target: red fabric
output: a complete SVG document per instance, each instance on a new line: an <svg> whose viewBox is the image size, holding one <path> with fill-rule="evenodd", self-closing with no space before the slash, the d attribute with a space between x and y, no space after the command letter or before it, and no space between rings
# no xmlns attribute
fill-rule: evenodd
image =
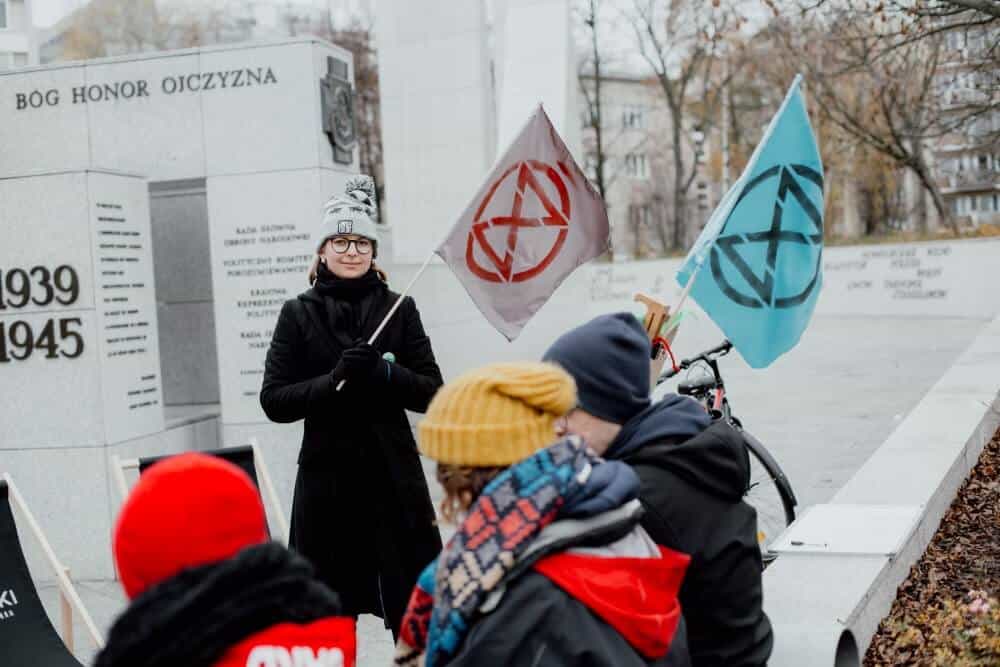
<svg viewBox="0 0 1000 667"><path fill-rule="evenodd" d="M534 568L616 630L642 655L651 659L659 659L667 654L681 617L681 607L676 597L691 557L659 546L661 558L631 558L605 557L567 552L541 559Z"/></svg>
<svg viewBox="0 0 1000 667"><path fill-rule="evenodd" d="M189 453L171 457L152 466L144 473L126 501L116 523L113 540L114 557L123 587L129 598L134 598L148 588L176 574L183 569L227 559L247 547L268 540L265 514L257 489L247 475L237 467L216 457L195 453Z"/></svg>
<svg viewBox="0 0 1000 667"><path fill-rule="evenodd" d="M434 600L433 596L417 585L414 588L408 604L407 611L400 628L400 638L406 645L414 647L426 645L426 641L430 616L432 612Z"/></svg>
<svg viewBox="0 0 1000 667"><path fill-rule="evenodd" d="M354 667L356 658L355 620L348 617L333 617L302 625L287 623L274 626L253 636L231 648L213 667Z"/></svg>

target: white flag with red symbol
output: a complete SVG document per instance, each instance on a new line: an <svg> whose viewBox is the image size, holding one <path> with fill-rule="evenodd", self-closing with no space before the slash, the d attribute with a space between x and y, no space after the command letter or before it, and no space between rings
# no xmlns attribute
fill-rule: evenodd
<svg viewBox="0 0 1000 667"><path fill-rule="evenodd" d="M610 229L604 203L574 160L540 105L485 181L436 252L451 268L487 319L509 340L513 340L569 274L579 266L608 250Z"/></svg>

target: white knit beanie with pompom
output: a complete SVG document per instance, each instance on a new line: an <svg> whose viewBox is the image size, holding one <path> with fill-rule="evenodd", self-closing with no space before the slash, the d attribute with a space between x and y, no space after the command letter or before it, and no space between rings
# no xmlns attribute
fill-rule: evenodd
<svg viewBox="0 0 1000 667"><path fill-rule="evenodd" d="M378 244L377 215L377 207L375 201L375 189L373 180L370 176L362 174L349 178L345 186L345 194L332 196L323 207L323 216L321 224L314 235L315 246L318 252L328 239L336 236L351 234L370 239L374 244Z"/></svg>

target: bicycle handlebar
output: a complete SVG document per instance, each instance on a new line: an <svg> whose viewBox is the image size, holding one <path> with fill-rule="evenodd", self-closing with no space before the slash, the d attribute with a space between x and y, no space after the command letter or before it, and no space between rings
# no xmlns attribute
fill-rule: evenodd
<svg viewBox="0 0 1000 667"><path fill-rule="evenodd" d="M662 373L657 380L658 384L677 375L680 371L688 368L699 361L703 361L708 362L715 358L723 356L729 353L732 349L733 345L729 340L725 340L720 345L705 351L694 357L687 359L681 360L678 364L676 369L671 368Z"/></svg>

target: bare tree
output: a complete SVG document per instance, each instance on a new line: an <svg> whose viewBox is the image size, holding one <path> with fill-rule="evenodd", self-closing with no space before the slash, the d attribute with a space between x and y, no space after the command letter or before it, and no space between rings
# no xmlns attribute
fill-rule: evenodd
<svg viewBox="0 0 1000 667"><path fill-rule="evenodd" d="M704 2L697 0L634 0L629 16L641 55L660 85L670 116L672 170L671 203L667 217L673 232L671 247L680 248L686 244L686 232L690 224L689 192L699 171L708 132L717 122L721 92L719 48L724 34L738 25L739 17L720 1Z"/></svg>
<svg viewBox="0 0 1000 667"><path fill-rule="evenodd" d="M880 0L876 5L879 11L894 10L913 16L951 19L958 17L975 21L1000 19L1000 0ZM812 11L835 3L835 0L803 0L799 4L804 11ZM778 11L776 0L761 0L777 15ZM861 0L864 4L867 0Z"/></svg>
<svg viewBox="0 0 1000 667"><path fill-rule="evenodd" d="M593 170L593 181L602 199L607 200L607 158L605 140L604 98L603 93L605 55L600 43L600 0L586 0L581 10L581 23L585 26L588 39L586 57L581 59L578 73L579 85L585 107L584 126L591 131L587 143L588 164Z"/></svg>
<svg viewBox="0 0 1000 667"><path fill-rule="evenodd" d="M73 14L71 22L62 39L61 49L55 55L56 60L78 60L142 52L197 46L207 42L207 36L221 18L219 12L207 10L196 16L181 11L161 8L155 0L95 0Z"/></svg>
<svg viewBox="0 0 1000 667"><path fill-rule="evenodd" d="M832 222L823 227L826 238L852 238L891 230L893 222L903 218L898 172L895 162L842 130L821 112L813 97L814 86L808 75L805 82L806 99L825 170L825 219ZM760 140L766 126L777 110L794 76L802 69L802 57L789 58L775 27L770 25L755 34L729 38L726 53L734 67L726 98L729 122L721 129L729 135L729 155L732 174L740 173ZM713 145L707 157L708 176L721 182L722 164L719 146ZM823 61L825 48L837 48L829 44L821 44L814 60ZM850 93L859 94L859 89L845 89L844 95L854 101Z"/></svg>
<svg viewBox="0 0 1000 667"><path fill-rule="evenodd" d="M1000 38L1000 0L852 0L846 7L829 0L798 0L801 16L815 16L818 10L824 9L854 17L877 40L878 46L872 50L872 58L876 60L885 54L923 42L954 38L958 41L974 39L981 44L977 49L965 50L963 68L982 82L978 87L983 94L964 100L961 105L951 105L948 114L954 125L973 123L979 118L991 116L1000 106ZM787 14L772 0L762 0L776 16Z"/></svg>
<svg viewBox="0 0 1000 667"><path fill-rule="evenodd" d="M577 77L580 93L585 167L594 185L606 203L613 227L634 238L627 240L616 233L613 237L613 254L625 253L637 257L647 255L648 248L639 241L637 235L648 218L642 212L648 203L648 184L627 183L623 177L638 178L639 161L644 161L647 168L655 160L646 154L659 128L651 128L661 110L650 104L649 80L636 74L626 61L621 51L620 11L613 2L602 0L577 0L574 4L575 39L583 48L578 63Z"/></svg>
<svg viewBox="0 0 1000 667"><path fill-rule="evenodd" d="M910 171L930 198L941 221L954 229L954 224L928 160L929 142L954 130L965 121L946 113L941 104L937 77L943 56L942 35L937 35L887 49L884 35L872 27L872 15L859 15L860 8L855 7L831 12L813 12L794 22L784 18L773 21L770 31L785 52L785 59L793 57L805 72L810 96L824 117L848 136L892 160L897 166ZM927 230L927 211L919 205L917 212L920 229Z"/></svg>
<svg viewBox="0 0 1000 667"><path fill-rule="evenodd" d="M904 3L899 0L890 0L891 5L903 11L916 15L932 18L949 18L960 17L970 18L970 14L980 14L984 17L991 17L995 19L1000 19L1000 0L926 0Z"/></svg>

